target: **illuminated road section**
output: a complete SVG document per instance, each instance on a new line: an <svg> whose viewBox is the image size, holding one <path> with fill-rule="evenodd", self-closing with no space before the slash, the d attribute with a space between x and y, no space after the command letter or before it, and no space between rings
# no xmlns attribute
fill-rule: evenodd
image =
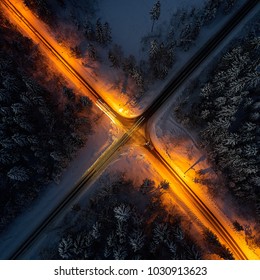
<svg viewBox="0 0 260 280"><path fill-rule="evenodd" d="M55 67L68 79L84 93L87 88L87 93L91 93L90 97L94 103L101 99L103 104L108 103L109 110L116 116L119 121L123 121L125 125L128 115L124 116L124 112L123 108L120 108L117 101L111 99L111 93L109 99L106 93L102 95L103 88L102 81L96 82L92 79L92 86L88 81L91 75L83 66L79 64L77 60L72 57L69 50L59 44L53 37L42 22L38 18L34 16L32 12L23 5L22 1L7 1L4 0L0 2L8 9L5 9L9 16L21 29L23 33L24 33L35 42L52 62ZM132 116L131 120L135 119ZM15 2L15 4L11 3Z"/></svg>
<svg viewBox="0 0 260 280"><path fill-rule="evenodd" d="M41 22L28 10L22 5L21 1L14 1L2 0L5 10L10 18L31 38L37 43L41 43L40 47L63 74L78 87L82 90L82 86L93 94L95 103L104 113L108 115L113 122L118 124L118 119L122 125L134 123L129 129L126 129L126 133L109 147L84 174L75 187L74 193L69 198L65 198L63 202L64 206L67 202L66 201L75 197L87 182L91 178L106 166L121 146L127 142L146 120L144 116L137 118L133 118L131 122L127 122L125 117L120 116L117 111L122 112L121 108L117 107L116 102L109 102L109 106L100 96L95 89L86 82L85 72L83 73L81 67L74 58L71 57L66 49L62 47L55 41ZM235 240L236 234L222 218L222 224L219 220L220 215L208 207L203 201L189 186L182 178L161 155L160 153L155 150L151 152L158 163L154 162L156 166L163 165L178 182L179 192L183 194L182 200L190 206L189 208L194 210L206 226L213 230L218 235L220 239L224 241L232 251L236 259L258 259L246 245L241 248ZM57 211L61 211L63 205L57 206ZM25 249L27 245L25 243L21 249ZM47 224L51 218L45 220ZM43 229L38 229L35 234L39 231ZM15 6L11 3L15 2Z"/></svg>

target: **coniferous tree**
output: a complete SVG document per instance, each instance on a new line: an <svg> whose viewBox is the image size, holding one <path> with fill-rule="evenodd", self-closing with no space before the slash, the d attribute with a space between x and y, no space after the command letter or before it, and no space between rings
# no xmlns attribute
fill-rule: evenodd
<svg viewBox="0 0 260 280"><path fill-rule="evenodd" d="M159 19L161 10L161 5L160 1L157 1L153 6L150 12L150 16L152 21L152 25L151 32L153 32L154 25L155 21L157 21Z"/></svg>

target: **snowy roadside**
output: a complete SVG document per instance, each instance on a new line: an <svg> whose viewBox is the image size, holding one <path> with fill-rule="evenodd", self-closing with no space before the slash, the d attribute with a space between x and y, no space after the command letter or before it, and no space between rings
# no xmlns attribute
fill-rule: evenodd
<svg viewBox="0 0 260 280"><path fill-rule="evenodd" d="M175 95L171 97L169 103L158 112L149 123L150 131L150 137L154 146L167 160L170 164L176 168L183 178L196 193L203 197L203 201L215 209L222 217L222 219L226 221L230 228L233 228L232 222L238 220L243 225L251 223L250 219L246 220L238 215L236 208L229 195L221 195L212 199L212 196L209 194L206 186L193 181L198 177L198 172L205 172L207 179L213 180L218 177L213 171L211 167L207 162L205 156L199 147L196 131L190 132L176 122L173 114L174 112L174 105L176 105L178 98L189 83L197 77L201 75L205 69L209 68L212 61L218 57L220 53L225 51L232 40L242 36L248 31L246 25L259 11L259 5L258 8L251 12L239 25L214 52L211 57L207 58L199 68L192 74L184 85L178 89ZM245 243L245 234L236 232L235 233L243 246L247 246Z"/></svg>
<svg viewBox="0 0 260 280"><path fill-rule="evenodd" d="M240 24L233 30L232 34L229 34L226 38L212 53L207 59L203 61L199 67L193 72L181 87L177 89L177 90L168 100L152 117L149 121L148 125L150 129L151 133L151 137L155 139L162 134L156 135L155 131L161 127L167 127L166 122L173 109L173 107L176 103L181 95L183 91L191 81L198 77L206 68L210 67L212 61L218 58L221 53L224 53L230 43L237 38L243 36L243 32L246 33L247 29L246 24L248 24L259 12L260 5L258 5L257 8L250 12L244 20L240 22ZM196 135L192 135L191 133L187 131L183 128L180 128L186 132L191 137L192 137L194 141L198 141L196 139ZM172 120L170 121L174 123L177 121Z"/></svg>
<svg viewBox="0 0 260 280"><path fill-rule="evenodd" d="M89 204L90 200L100 189L105 187L105 185L109 185L109 181L118 179L118 174L123 174L124 178L126 179L132 180L134 186L140 186L146 178L148 178L154 181L156 186L165 179L158 171L156 166L153 161L153 157L151 157L149 152L145 149L137 146L127 146L122 149L119 155L98 178L95 182L91 184L91 188L89 188L74 202L81 210ZM78 211L73 211L73 218L69 220L66 218L71 209L68 209L56 220L45 231L39 239L23 256L24 259L42 259L42 252L44 255L44 249L52 246L59 244L61 239L61 235L64 231L65 228L73 227L73 223L78 220L78 216L83 215ZM184 216L185 216L188 221L191 213L185 213L180 205L180 207L174 197L171 201L176 205L171 204L166 207L169 211L173 208ZM201 230L197 223L193 219L193 225L189 224L193 231L197 231ZM138 203L142 206L143 201L141 197L135 202ZM168 197L162 200L166 205L169 204ZM52 250L58 250L56 246ZM83 225L87 221L82 221ZM90 222L95 223L95 220Z"/></svg>
<svg viewBox="0 0 260 280"><path fill-rule="evenodd" d="M101 17L111 25L113 34L113 41L117 44L121 45L124 52L129 55L134 55L138 61L147 60L148 54L142 50L143 47L141 43L142 39L150 34L151 24L149 13L149 11L154 2L153 0L140 3L140 1L131 1L126 5L120 1L117 0L115 7L108 2L110 1L101 1L99 6L100 10L99 13ZM206 42L210 38L214 36L228 21L242 5L245 1L238 1L230 14L225 17L216 17L210 25L203 26L199 35L195 42L187 52L183 51L179 48L177 48L175 53L176 61L173 66L169 71L167 77L163 80L157 80L151 85L149 85L149 90L140 99L136 105L137 106L134 110L133 115L140 115L158 95L171 80L172 78ZM167 35L167 27L173 14L176 13L178 9L185 9L189 10L191 7L202 7L204 1L196 0L198 1L172 1L166 0L161 3L161 16L162 20L159 19L155 26L155 39L157 33L159 33L160 40L163 41ZM122 24L117 24L119 19ZM101 74L105 75L104 70ZM113 92L114 95L119 93ZM129 38L131 39L129 43Z"/></svg>
<svg viewBox="0 0 260 280"><path fill-rule="evenodd" d="M238 0L228 15L219 14L212 22L202 27L199 35L188 51L183 51L180 47L176 47L174 51L175 61L172 68L169 68L167 77L163 80L151 79L151 73L144 73L144 80L148 79L149 83L147 92L140 98L140 89L135 79L138 75L133 78L130 72L128 73L119 67L111 67L111 62L108 58L109 51L116 45L122 50L119 60L127 60L132 56L136 69L142 68L141 63L146 64L143 68L147 68L149 63L149 52L146 45L153 39L164 42L169 34L170 23L173 19L173 15L186 11L186 17L193 7L201 9L206 2L202 0L190 1L173 1L167 0L161 1L161 14L159 19L155 24L154 32L151 32L152 22L150 16L150 11L154 3L153 0L145 1L141 2L136 0L125 3L124 1L114 0L112 1L96 1L97 6L95 12L91 16L87 14L88 8L83 1L79 1L73 4L66 0L66 9L57 9L58 18L60 31L55 36L61 39L62 43L70 48L78 47L81 51L82 57L77 60L80 73L84 76L87 71L89 76L86 78L115 111L119 111L123 115L129 117L134 117L141 114L144 109L154 100L171 79L181 68L205 43L212 36L223 27L226 23L245 2L244 0ZM92 62L88 54L92 52L90 45L93 47L93 42L86 39L86 34L89 28L94 28L94 21L97 19L109 24L111 28L112 44L103 48L99 46L95 47L96 54L99 58L94 58ZM55 35L55 30L47 29ZM175 31L180 32L177 25ZM100 81L97 83L97 76ZM91 21L93 26L89 25Z"/></svg>
<svg viewBox="0 0 260 280"><path fill-rule="evenodd" d="M83 174L106 149L112 143L118 132L109 119L103 115L94 133L88 137L88 140L86 144L82 149L78 151L77 155L64 172L59 184L52 183L48 186L46 186L46 191L33 203L29 209L16 218L7 230L1 234L0 248L1 252L0 259L6 259L14 249L18 247L35 228L41 224L41 223L71 190Z"/></svg>

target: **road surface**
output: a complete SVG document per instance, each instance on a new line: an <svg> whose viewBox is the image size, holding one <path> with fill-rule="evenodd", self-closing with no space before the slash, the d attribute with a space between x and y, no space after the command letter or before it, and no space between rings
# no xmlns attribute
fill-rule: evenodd
<svg viewBox="0 0 260 280"><path fill-rule="evenodd" d="M141 116L134 118L127 118L122 116L110 106L105 100L85 79L80 72L74 66L71 60L67 58L56 49L50 41L50 37L43 36L23 14L8 0L2 0L2 3L13 17L28 28L48 50L62 65L69 75L70 75L89 91L98 103L105 107L107 115L111 115L119 121L126 129L126 133L104 152L100 158L86 171L73 190L54 210L51 215L46 218L39 227L34 230L31 235L9 258L14 259L19 258L29 245L34 242L45 227L49 224L73 201L89 182L107 166L116 153L134 134L138 129L146 123L149 119L165 102L174 92L187 78L207 57L219 44L234 28L259 1L249 0L212 39L210 39L182 68L172 79L170 83L165 87L161 93L143 113ZM248 259L248 257L239 246L230 233L219 221L217 217L213 214L211 210L196 194L183 180L158 152L154 149L152 153L171 173L179 182L186 194L208 222L214 232L224 240L237 259Z"/></svg>

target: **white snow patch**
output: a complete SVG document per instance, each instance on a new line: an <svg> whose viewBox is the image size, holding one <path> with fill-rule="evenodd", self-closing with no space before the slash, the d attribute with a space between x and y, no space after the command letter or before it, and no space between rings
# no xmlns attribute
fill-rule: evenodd
<svg viewBox="0 0 260 280"><path fill-rule="evenodd" d="M98 13L103 21L107 21L110 25L112 29L113 42L123 46L123 49L126 55L132 54L139 60L144 57L141 48L141 39L151 31L152 21L149 13L156 1L154 0L133 0L129 1L115 0L100 0L99 5L100 10ZM163 24L167 26L173 13L179 8L189 8L197 6L201 6L204 2L204 0L189 1L190 0L161 0L161 13L159 19L155 24L154 29Z"/></svg>
<svg viewBox="0 0 260 280"><path fill-rule="evenodd" d="M29 235L53 210L72 189L83 174L93 163L108 147L112 142L114 137L114 133L113 125L107 117L102 117L99 121L98 126L93 134L89 136L86 145L80 150L75 158L64 172L59 184L52 183L46 187L46 191L35 201L27 211L21 214L1 236L0 245L0 259L7 259L10 255Z"/></svg>

